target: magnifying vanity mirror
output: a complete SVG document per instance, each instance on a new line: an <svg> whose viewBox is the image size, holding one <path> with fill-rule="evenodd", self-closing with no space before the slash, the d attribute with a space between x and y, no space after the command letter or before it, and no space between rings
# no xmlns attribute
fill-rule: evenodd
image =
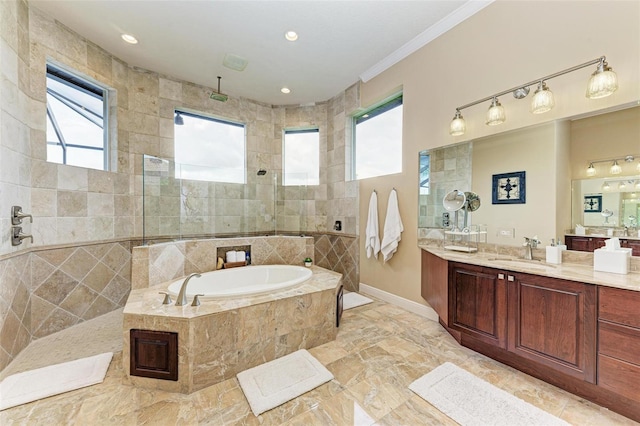
<svg viewBox="0 0 640 426"><path fill-rule="evenodd" d="M439 148L420 152L419 227L425 229L451 229L451 225L444 227L446 213L464 211L460 206L462 193L470 211L474 211L473 222L487 225L487 243L521 246L523 237L538 235L543 244L548 244L552 238L563 241L576 233L576 224L584 227L586 235L627 237L640 240L638 224L640 216L640 111L639 102L615 110L546 123ZM482 209L474 208L473 194L479 199L492 200L492 176L519 171L526 171L526 202L519 204L503 204L485 203ZM621 168L620 173L609 174L615 159ZM448 200L453 188L457 188L454 199ZM634 161L624 161L631 156ZM595 174L587 169L595 168ZM455 218L453 224L460 226Z"/></svg>

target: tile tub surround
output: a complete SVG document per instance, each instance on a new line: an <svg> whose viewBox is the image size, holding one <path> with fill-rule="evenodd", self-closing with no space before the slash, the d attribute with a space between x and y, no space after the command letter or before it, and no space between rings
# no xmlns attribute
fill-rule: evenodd
<svg viewBox="0 0 640 426"><path fill-rule="evenodd" d="M30 342L123 307L127 299L131 286L131 241L87 244L73 247L38 248L26 253L8 256L0 260L0 370L4 369Z"/></svg>
<svg viewBox="0 0 640 426"><path fill-rule="evenodd" d="M358 291L359 287L359 237L351 235L323 234L314 235L314 254L313 258L316 265L341 273L343 276L343 283L347 291Z"/></svg>
<svg viewBox="0 0 640 426"><path fill-rule="evenodd" d="M251 245L251 262L256 265L285 264L302 266L305 257L314 257L314 239L310 237L272 236L261 237L225 238L213 238L197 240L177 241L147 246L135 247L132 251L132 289L139 289L144 288L183 277L195 272L201 273L216 270L217 249L223 247L242 246Z"/></svg>
<svg viewBox="0 0 640 426"><path fill-rule="evenodd" d="M342 282L342 275L314 265L311 279L293 288L274 293L241 298L222 299L215 301L203 301L199 307L186 306L162 305L162 296L157 292L166 289L170 282L144 289L133 290L124 309L123 332L123 369L129 373L130 353L130 329L137 329L174 332L178 332L178 381L158 380L129 375L129 380L137 386L181 393L191 393L233 377L239 372L301 349L309 349L334 340L338 330L335 326L336 312L336 294Z"/></svg>

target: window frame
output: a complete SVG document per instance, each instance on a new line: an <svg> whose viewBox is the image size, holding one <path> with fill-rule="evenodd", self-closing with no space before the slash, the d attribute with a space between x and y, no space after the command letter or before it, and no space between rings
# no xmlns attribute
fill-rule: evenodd
<svg viewBox="0 0 640 426"><path fill-rule="evenodd" d="M350 180L358 180L390 175L391 174L402 173L402 159L401 162L401 170L397 172L362 178L357 178L357 156L356 154L358 141L356 137L357 131L357 125L383 114L399 106L404 105L403 98L403 92L400 91L371 106L371 107L357 113L352 116L352 126L351 137L352 141L351 146L351 161ZM404 133L404 123L402 123L402 133ZM401 136L401 144L403 145L404 142ZM404 120L404 113L403 115L403 122Z"/></svg>
<svg viewBox="0 0 640 426"><path fill-rule="evenodd" d="M102 100L102 125L95 122L84 111L92 112L83 108L83 106L60 94L54 93L45 82L46 97L51 96L98 126L102 128L102 148L87 145L67 143L47 100L46 109L47 121L50 121L59 142L49 141L45 136L47 145L60 146L62 150L62 163L46 160L55 164L70 165L76 167L92 168L85 165L78 165L68 164L67 157L67 148L73 148L97 151L102 151L103 167L97 170L110 171L109 125L110 117L108 112L110 100L108 87L75 71L49 61L46 61L46 67L45 80L52 79L73 89Z"/></svg>
<svg viewBox="0 0 640 426"><path fill-rule="evenodd" d="M282 186L318 186L320 183L320 131L319 127L298 127L294 128L287 128L283 129L282 146ZM285 180L286 176L286 171L285 164L286 160L285 139L287 134L302 134L304 133L317 133L318 137L318 182L311 184L307 183L303 185L287 184Z"/></svg>
<svg viewBox="0 0 640 426"><path fill-rule="evenodd" d="M247 184L247 127L246 123L226 118L209 115L203 112L182 108L174 108L174 118L177 113L179 113L183 116L189 117L231 126L238 127L243 129L243 182L232 182L217 180L213 180L193 179L188 177L179 176L177 167L175 167L174 173L175 179L198 180L205 182L228 184ZM174 130L174 137L173 143L174 151L174 156L173 160L174 164L183 164L177 162L175 154L177 141ZM215 166L202 166L194 164L190 164L194 166L205 167L215 169ZM174 120L174 129L176 125Z"/></svg>

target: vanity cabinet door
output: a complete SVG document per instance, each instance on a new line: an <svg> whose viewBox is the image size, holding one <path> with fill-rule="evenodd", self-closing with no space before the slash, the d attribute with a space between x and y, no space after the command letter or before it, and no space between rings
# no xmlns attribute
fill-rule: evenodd
<svg viewBox="0 0 640 426"><path fill-rule="evenodd" d="M525 274L513 274L515 279L508 283L508 305L509 315L508 350L522 357L544 365L558 371L588 382L595 383L596 369L596 286L576 282Z"/></svg>
<svg viewBox="0 0 640 426"><path fill-rule="evenodd" d="M621 245L624 247L633 249L632 250L632 256L640 256L640 240L633 240L628 239L624 240L621 240Z"/></svg>
<svg viewBox="0 0 640 426"><path fill-rule="evenodd" d="M458 263L450 263L449 275L449 327L462 332L479 340L502 348L506 348L507 327L506 288L504 273L494 269Z"/></svg>

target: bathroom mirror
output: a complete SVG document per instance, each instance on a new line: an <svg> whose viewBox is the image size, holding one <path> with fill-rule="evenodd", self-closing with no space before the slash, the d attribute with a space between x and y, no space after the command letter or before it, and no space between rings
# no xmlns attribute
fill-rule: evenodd
<svg viewBox="0 0 640 426"><path fill-rule="evenodd" d="M477 193L482 198L491 199L491 179L493 174L521 171L527 171L527 200L525 204L507 206L488 204L473 215L473 223L488 225L488 243L520 246L524 236L539 235L544 244L552 238L564 238L565 232L580 224L590 227L604 227L604 217L598 212L585 212L585 195L602 195L602 208L614 212L606 226L622 233L623 226L633 227L638 225L640 188L634 187L640 180L640 172L637 168L640 161L640 107L635 103L595 114L557 121L501 133L492 136L420 152L419 228L442 228L444 209L441 202L445 194L453 188ZM621 159L632 154L635 160L629 163L621 162L622 170L620 174L610 176L608 159ZM595 164L596 176L587 176L589 161L602 161ZM615 190L603 191L602 186L605 181L615 181ZM626 189L617 191L620 180L625 180Z"/></svg>

